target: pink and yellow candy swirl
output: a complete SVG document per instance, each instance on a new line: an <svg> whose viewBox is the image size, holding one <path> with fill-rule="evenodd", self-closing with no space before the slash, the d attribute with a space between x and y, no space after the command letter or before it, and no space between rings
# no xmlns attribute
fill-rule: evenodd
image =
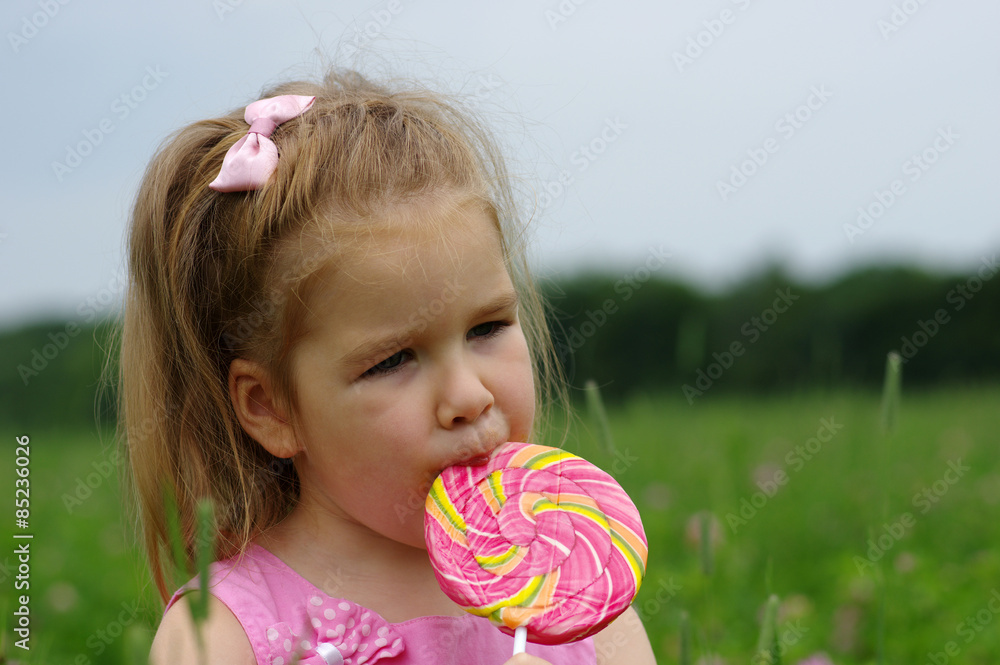
<svg viewBox="0 0 1000 665"><path fill-rule="evenodd" d="M495 452L487 465L451 467L442 472L433 485L426 502L425 540L438 580L445 593L468 612L487 618L510 635L518 626L526 626L529 641L547 644L569 642L594 634L627 609L638 590L645 572L647 543L637 509L626 493L610 475L579 457L559 449L523 443L507 443Z"/></svg>

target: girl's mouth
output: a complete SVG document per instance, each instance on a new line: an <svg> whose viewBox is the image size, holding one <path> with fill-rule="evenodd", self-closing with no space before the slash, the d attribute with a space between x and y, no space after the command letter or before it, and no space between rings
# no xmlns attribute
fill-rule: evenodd
<svg viewBox="0 0 1000 665"><path fill-rule="evenodd" d="M466 466L482 466L488 463L490 459L490 455L483 454L471 457L458 462L457 465Z"/></svg>

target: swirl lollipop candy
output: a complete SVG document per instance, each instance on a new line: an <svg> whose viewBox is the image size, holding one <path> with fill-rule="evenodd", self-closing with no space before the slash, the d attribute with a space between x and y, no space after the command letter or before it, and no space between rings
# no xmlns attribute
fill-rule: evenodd
<svg viewBox="0 0 1000 665"><path fill-rule="evenodd" d="M553 644L569 642L595 634L628 608L638 590L645 571L647 543L637 509L626 493L610 475L579 457L560 449L522 443L508 443L497 450L485 466L449 466L434 482L426 502L425 541L439 583L447 595L471 614L487 617L503 631L513 635L519 627L533 643Z"/></svg>

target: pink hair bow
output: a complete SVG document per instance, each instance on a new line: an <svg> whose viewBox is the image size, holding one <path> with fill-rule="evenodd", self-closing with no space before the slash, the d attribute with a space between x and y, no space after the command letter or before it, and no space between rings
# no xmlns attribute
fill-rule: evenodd
<svg viewBox="0 0 1000 665"><path fill-rule="evenodd" d="M217 178L209 186L212 190L223 192L250 191L260 188L268 179L277 167L278 157L277 147L270 138L277 126L300 115L314 103L315 96L282 95L259 100L247 106L244 117L250 127L247 134L228 150Z"/></svg>

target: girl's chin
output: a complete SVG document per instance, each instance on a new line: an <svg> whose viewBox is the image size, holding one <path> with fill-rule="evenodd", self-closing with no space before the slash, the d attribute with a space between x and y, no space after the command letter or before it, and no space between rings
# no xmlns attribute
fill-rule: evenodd
<svg viewBox="0 0 1000 665"><path fill-rule="evenodd" d="M427 550L424 534L423 522L421 520L419 527L412 532L408 536L403 542L405 544L417 549L423 550Z"/></svg>
<svg viewBox="0 0 1000 665"><path fill-rule="evenodd" d="M398 522L385 530L379 530L379 535L387 539L408 547L422 550L426 550L426 544L424 536L423 517L423 508L421 507L420 511L414 515L415 521L411 522L408 520L406 525L401 526Z"/></svg>

